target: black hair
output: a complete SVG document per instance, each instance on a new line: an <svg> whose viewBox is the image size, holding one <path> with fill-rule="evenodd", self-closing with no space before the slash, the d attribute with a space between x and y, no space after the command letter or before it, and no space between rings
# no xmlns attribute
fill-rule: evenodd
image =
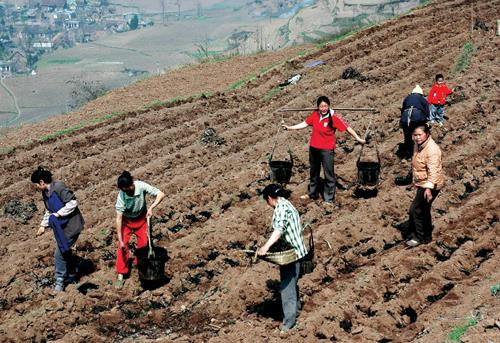
<svg viewBox="0 0 500 343"><path fill-rule="evenodd" d="M263 198L267 201L269 197L275 199L279 197L288 198L290 195L290 191L287 190L283 188L278 184L271 184L266 186L262 192Z"/></svg>
<svg viewBox="0 0 500 343"><path fill-rule="evenodd" d="M123 171L121 175L118 177L117 182L117 187L121 189L125 187L128 187L132 185L133 183L133 179L129 171Z"/></svg>
<svg viewBox="0 0 500 343"><path fill-rule="evenodd" d="M317 104L318 113L319 111L319 105L323 102L325 102L329 107L330 105L330 101L328 97L324 96L319 96L316 102ZM328 125L332 130L333 128L333 121L331 116L331 112L329 110L328 117Z"/></svg>
<svg viewBox="0 0 500 343"><path fill-rule="evenodd" d="M328 97L324 96L320 96L319 98L318 96L317 102L317 106L319 109L319 105L323 102L324 102L330 106L330 101Z"/></svg>
<svg viewBox="0 0 500 343"><path fill-rule="evenodd" d="M441 79L445 79L444 78L443 74L439 73L440 74L436 74L435 79L436 83L441 77Z"/></svg>
<svg viewBox="0 0 500 343"><path fill-rule="evenodd" d="M46 184L50 184L52 181L52 173L48 170L40 166L32 173L31 178L31 182L34 183L38 183L43 180Z"/></svg>
<svg viewBox="0 0 500 343"><path fill-rule="evenodd" d="M416 129L421 127L428 136L430 133L430 125L426 122L422 121L418 121L416 122L411 122L410 127L412 132Z"/></svg>

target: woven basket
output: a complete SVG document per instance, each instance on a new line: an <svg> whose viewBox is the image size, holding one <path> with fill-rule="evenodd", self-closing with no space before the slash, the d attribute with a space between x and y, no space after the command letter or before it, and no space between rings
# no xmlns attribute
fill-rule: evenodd
<svg viewBox="0 0 500 343"><path fill-rule="evenodd" d="M268 262L279 265L284 265L289 264L298 260L297 255L294 249L289 249L289 250L278 252L274 252L268 253L262 256L257 257Z"/></svg>

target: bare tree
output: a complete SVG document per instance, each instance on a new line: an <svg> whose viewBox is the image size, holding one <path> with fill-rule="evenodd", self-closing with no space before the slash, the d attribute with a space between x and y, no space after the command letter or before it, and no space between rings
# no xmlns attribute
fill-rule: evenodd
<svg viewBox="0 0 500 343"><path fill-rule="evenodd" d="M203 15L203 8L200 0L198 0L197 3L197 15L198 17L202 17Z"/></svg>
<svg viewBox="0 0 500 343"><path fill-rule="evenodd" d="M175 0L174 4L177 6L177 13L178 11L177 15L179 21L181 18L181 0Z"/></svg>
<svg viewBox="0 0 500 343"><path fill-rule="evenodd" d="M159 0L162 10L162 22L164 26L165 24L165 14L166 4L166 0Z"/></svg>

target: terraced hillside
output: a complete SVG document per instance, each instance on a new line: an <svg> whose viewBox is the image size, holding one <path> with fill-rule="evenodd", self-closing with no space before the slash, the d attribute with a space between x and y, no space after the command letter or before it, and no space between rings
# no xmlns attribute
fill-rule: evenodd
<svg viewBox="0 0 500 343"><path fill-rule="evenodd" d="M196 67L197 72L187 69L108 94L81 111L6 133L2 136L0 254L1 317L0 336L4 342L282 342L442 342L449 341L478 342L499 341L500 301L494 287L500 283L498 236L499 142L500 68L494 23L500 14L500 1L438 1L397 19L365 30L345 40L323 46L281 51L279 55L260 55ZM290 123L301 121L307 113L277 113L280 107L311 107L318 95L329 95L335 106L377 107L378 114L340 113L356 131L363 132L371 120L374 140L364 149L371 153L377 143L382 157L382 181L374 198L356 197L356 158L360 148L347 136L339 135L336 161L339 188L336 208L298 199L306 191L308 174L307 132L286 132L277 148L277 159L285 156L288 144L296 160L290 190L304 221L312 222L315 233L317 268L300 280L303 305L298 328L285 337L279 336L280 305L277 290L278 268L264 262L251 265L238 249L263 244L272 213L257 194L267 184L268 158L280 120ZM417 82L428 91L437 72L443 72L456 91L445 113L449 119L444 128L433 128L433 136L443 150L447 185L433 205L435 232L433 243L406 250L396 226L405 220L414 190L393 185L394 176L406 172L409 166L395 155L403 136L398 128L400 104ZM113 289L116 240L114 230L115 179L125 168L138 178L159 186L167 195L154 217L154 242L167 248L171 257L166 266L169 282L155 289L143 290L135 270L121 291ZM44 164L76 191L87 226L76 246L82 276L78 285L70 285L64 294L53 294L53 239L50 234L34 237L43 211L39 196L28 180L33 168ZM226 142L207 146L200 141L205 128L212 127ZM279 89L277 85L298 72L304 77L299 83ZM363 77L342 79L345 68L354 67ZM470 43L474 47L472 58L463 57L461 67L455 64ZM307 62L321 60L325 64L307 69Z"/></svg>

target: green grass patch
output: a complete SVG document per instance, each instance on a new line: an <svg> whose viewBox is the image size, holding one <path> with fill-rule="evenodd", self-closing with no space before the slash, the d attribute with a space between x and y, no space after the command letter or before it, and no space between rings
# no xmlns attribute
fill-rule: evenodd
<svg viewBox="0 0 500 343"><path fill-rule="evenodd" d="M4 147L0 148L0 156L5 155L7 155L15 151L15 148L10 146L6 146L8 147Z"/></svg>
<svg viewBox="0 0 500 343"><path fill-rule="evenodd" d="M474 54L474 47L472 42L468 40L464 45L460 54L456 62L452 71L453 74L457 74L462 72L468 68L471 62L473 54Z"/></svg>
<svg viewBox="0 0 500 343"><path fill-rule="evenodd" d="M281 88L278 86L274 87L263 97L264 102L265 101L268 101L281 91Z"/></svg>
<svg viewBox="0 0 500 343"><path fill-rule="evenodd" d="M490 292L492 296L496 296L500 294L500 283L495 285L490 288Z"/></svg>
<svg viewBox="0 0 500 343"><path fill-rule="evenodd" d="M67 129L61 130L51 134L44 136L39 140L43 142L59 137L69 134L70 134L79 130L88 125L85 124L83 123L75 126L71 127Z"/></svg>
<svg viewBox="0 0 500 343"><path fill-rule="evenodd" d="M151 109L156 110L154 109L159 109L167 105L169 103L164 101L158 100L156 100L149 103L144 106L145 109Z"/></svg>
<svg viewBox="0 0 500 343"><path fill-rule="evenodd" d="M112 112L114 113L107 114L101 117L93 119L87 122L81 123L75 126L52 133L44 136L39 139L43 142L53 139L66 135L71 134L83 128L112 119L112 118L126 114L126 112Z"/></svg>
<svg viewBox="0 0 500 343"><path fill-rule="evenodd" d="M252 80L256 77L253 73L245 78L237 81L232 84L228 87L228 90L235 90L240 88Z"/></svg>
<svg viewBox="0 0 500 343"><path fill-rule="evenodd" d="M71 64L75 64L81 61L81 59L79 58L67 58L65 59L54 59L48 60L44 63L51 65L58 65Z"/></svg>
<svg viewBox="0 0 500 343"><path fill-rule="evenodd" d="M452 342L459 342L461 341L461 337L466 333L469 328L475 326L478 322L476 318L470 318L468 322L466 324L459 326L455 327L448 335L448 340Z"/></svg>

